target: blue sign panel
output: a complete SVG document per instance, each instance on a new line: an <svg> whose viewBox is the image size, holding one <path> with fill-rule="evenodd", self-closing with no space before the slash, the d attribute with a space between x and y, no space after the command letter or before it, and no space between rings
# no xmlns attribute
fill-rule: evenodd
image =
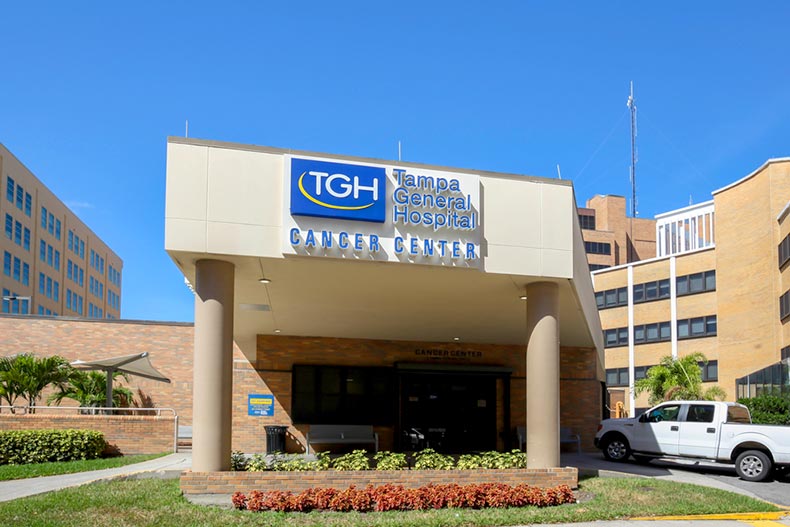
<svg viewBox="0 0 790 527"><path fill-rule="evenodd" d="M274 399L273 395L268 395L248 394L248 416L274 416Z"/></svg>
<svg viewBox="0 0 790 527"><path fill-rule="evenodd" d="M384 167L374 167L297 158L291 158L291 215L298 215L384 223L386 218L386 173Z"/></svg>

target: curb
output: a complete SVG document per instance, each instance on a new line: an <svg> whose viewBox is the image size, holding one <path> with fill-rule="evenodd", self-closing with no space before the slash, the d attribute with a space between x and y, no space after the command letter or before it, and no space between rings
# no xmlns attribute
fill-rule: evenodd
<svg viewBox="0 0 790 527"><path fill-rule="evenodd" d="M777 520L790 517L790 509L776 512L729 513L723 514L691 515L659 516L661 517L632 517L628 520L635 521L665 521L688 520L737 520L742 521Z"/></svg>

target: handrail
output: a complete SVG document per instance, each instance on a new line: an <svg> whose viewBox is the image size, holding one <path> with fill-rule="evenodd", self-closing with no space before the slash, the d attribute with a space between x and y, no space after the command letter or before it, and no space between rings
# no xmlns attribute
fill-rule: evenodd
<svg viewBox="0 0 790 527"><path fill-rule="evenodd" d="M63 410L72 410L83 411L90 410L91 414L82 414L85 415L95 415L100 417L109 415L106 413L98 413L103 411L122 412L156 412L157 417L161 416L162 412L170 412L174 419L174 437L173 441L174 447L173 453L178 452L178 427L179 417L175 409L166 407L158 408L113 407L95 407L73 406L18 406L0 405L0 415L3 409L7 409L12 411L11 415L37 415L33 413L28 413L28 409ZM18 414L16 410L22 410Z"/></svg>

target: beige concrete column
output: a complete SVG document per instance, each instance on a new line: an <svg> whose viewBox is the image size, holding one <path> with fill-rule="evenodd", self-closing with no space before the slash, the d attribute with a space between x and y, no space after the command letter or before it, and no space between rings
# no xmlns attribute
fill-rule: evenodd
<svg viewBox="0 0 790 527"><path fill-rule="evenodd" d="M556 283L546 282L538 282L527 285L527 332L528 336L527 355L527 435L526 442L528 468L550 468L560 466L559 427L560 402L559 393L559 288Z"/></svg>
<svg viewBox="0 0 790 527"><path fill-rule="evenodd" d="M195 305L193 411L193 450L192 471L226 471L230 469L232 419L232 367L234 288L234 264L223 261L206 259L196 262Z"/></svg>

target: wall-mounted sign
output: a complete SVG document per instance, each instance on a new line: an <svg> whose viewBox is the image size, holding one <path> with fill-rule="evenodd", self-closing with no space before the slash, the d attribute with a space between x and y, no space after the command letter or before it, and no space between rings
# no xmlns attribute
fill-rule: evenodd
<svg viewBox="0 0 790 527"><path fill-rule="evenodd" d="M274 396L272 395L248 394L248 416L274 416Z"/></svg>
<svg viewBox="0 0 790 527"><path fill-rule="evenodd" d="M283 253L288 254L464 267L478 267L480 263L480 183L477 175L396 166L354 162L348 163L320 158L285 156Z"/></svg>
<svg viewBox="0 0 790 527"><path fill-rule="evenodd" d="M479 351L469 350L458 350L452 349L450 350L444 349L420 348L415 350L415 355L422 357L437 358L469 359L474 358L483 358L483 353Z"/></svg>

